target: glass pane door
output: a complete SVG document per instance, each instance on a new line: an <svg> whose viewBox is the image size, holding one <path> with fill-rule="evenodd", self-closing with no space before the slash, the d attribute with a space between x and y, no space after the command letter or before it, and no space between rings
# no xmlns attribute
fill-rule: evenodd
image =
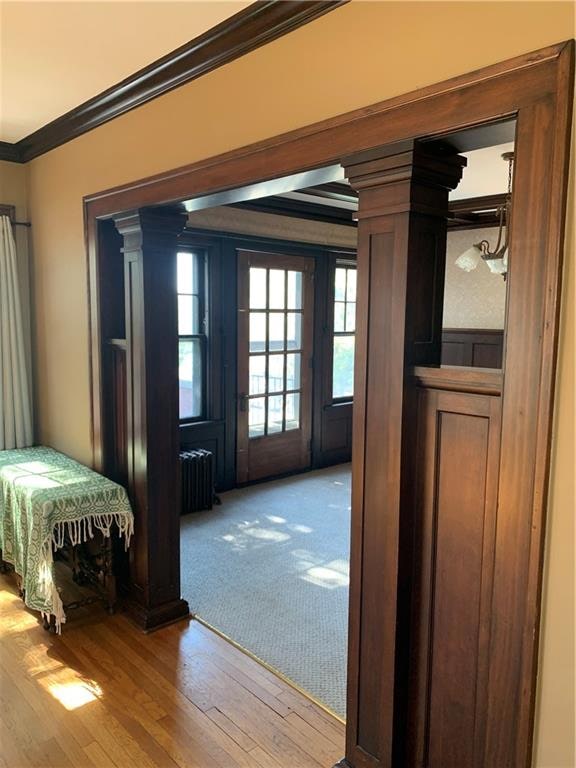
<svg viewBox="0 0 576 768"><path fill-rule="evenodd" d="M237 481L242 483L308 468L311 462L312 404L312 368L314 293L314 261L313 257L238 250L238 383L237 434Z"/></svg>
<svg viewBox="0 0 576 768"><path fill-rule="evenodd" d="M299 429L301 421L300 401L301 387L303 304L302 293L303 273L297 270L262 267L249 267L249 338L248 437L252 439Z"/></svg>

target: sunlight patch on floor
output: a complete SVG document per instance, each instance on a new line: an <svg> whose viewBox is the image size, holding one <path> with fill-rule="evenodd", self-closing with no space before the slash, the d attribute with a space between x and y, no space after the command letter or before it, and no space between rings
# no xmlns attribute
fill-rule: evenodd
<svg viewBox="0 0 576 768"><path fill-rule="evenodd" d="M326 588L331 589L342 587L348 587L349 583L349 564L343 560L334 560L321 566L314 566L308 569L301 577L304 581Z"/></svg>
<svg viewBox="0 0 576 768"><path fill-rule="evenodd" d="M271 522L277 524L283 524L287 522L285 518L274 515L266 515L267 519Z"/></svg>
<svg viewBox="0 0 576 768"><path fill-rule="evenodd" d="M38 626L38 621L36 617L24 610L24 605L21 599L10 592L3 590L0 593L0 608L3 614L8 614L8 617L3 616L0 626L0 638L7 636L8 634L19 633ZM8 610L18 603L18 611L14 614Z"/></svg>
<svg viewBox="0 0 576 768"><path fill-rule="evenodd" d="M65 667L46 678L38 680L39 684L69 711L77 709L100 698L104 693L95 681L82 678L78 673L71 669Z"/></svg>

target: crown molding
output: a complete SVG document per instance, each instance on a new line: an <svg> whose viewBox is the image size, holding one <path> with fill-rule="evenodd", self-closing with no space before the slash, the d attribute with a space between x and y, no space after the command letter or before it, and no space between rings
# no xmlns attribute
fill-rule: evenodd
<svg viewBox="0 0 576 768"><path fill-rule="evenodd" d="M348 0L258 0L246 8L189 42L15 143L0 142L0 160L25 163L127 112L152 100L302 26L350 1Z"/></svg>
<svg viewBox="0 0 576 768"><path fill-rule="evenodd" d="M17 145L9 142L0 141L0 160L19 163L19 162L23 162L20 157Z"/></svg>

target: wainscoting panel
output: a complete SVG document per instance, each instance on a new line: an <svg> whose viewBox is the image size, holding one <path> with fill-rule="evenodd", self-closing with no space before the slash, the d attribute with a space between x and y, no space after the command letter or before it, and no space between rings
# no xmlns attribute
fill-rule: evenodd
<svg viewBox="0 0 576 768"><path fill-rule="evenodd" d="M459 328L461 329L442 329L442 364L491 368L502 368L504 330Z"/></svg>
<svg viewBox="0 0 576 768"><path fill-rule="evenodd" d="M479 768L484 765L483 743L487 690L487 658L490 627L492 581L496 519L497 479L499 457L500 395L451 391L421 387L417 389L418 417L415 476L416 480L416 505L413 617L414 666L411 681L411 745L410 766Z"/></svg>

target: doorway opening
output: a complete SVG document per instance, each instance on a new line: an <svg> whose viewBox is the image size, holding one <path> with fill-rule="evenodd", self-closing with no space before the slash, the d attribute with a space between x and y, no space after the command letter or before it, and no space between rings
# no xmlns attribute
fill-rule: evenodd
<svg viewBox="0 0 576 768"><path fill-rule="evenodd" d="M219 504L183 514L181 525L181 590L194 615L264 662L343 720L346 715L346 670L350 556L353 377L356 322L357 226L358 194L344 178L326 183L259 198L252 189L249 200L237 200L242 194L232 190L221 205L190 211L177 260L180 328L180 433L183 452L209 451L213 457ZM508 167L500 155L514 150L515 120L473 136L457 134L442 140L445 146L461 152L466 162L462 180L450 194L447 224L441 364L487 369L501 369L505 324L506 281L483 259L473 271L464 271L457 265L459 254L483 239L496 244L507 191ZM200 329L201 339L185 336L191 328ZM197 404L190 408L191 391Z"/></svg>
<svg viewBox="0 0 576 768"><path fill-rule="evenodd" d="M239 645L341 719L345 717L351 496L351 440L355 323L356 249L355 196L343 180L229 204L239 194L234 190L223 205L192 211L179 242L180 362L180 446L185 455L210 451L219 503L206 510L185 510L181 522L181 584L194 616ZM194 295L190 264L204 275L197 283L204 294L190 302L186 295ZM194 358L186 331L192 327L202 330ZM195 306L202 315L188 321ZM190 393L195 393L196 407L190 408ZM324 169L324 177L334 175L335 169Z"/></svg>

